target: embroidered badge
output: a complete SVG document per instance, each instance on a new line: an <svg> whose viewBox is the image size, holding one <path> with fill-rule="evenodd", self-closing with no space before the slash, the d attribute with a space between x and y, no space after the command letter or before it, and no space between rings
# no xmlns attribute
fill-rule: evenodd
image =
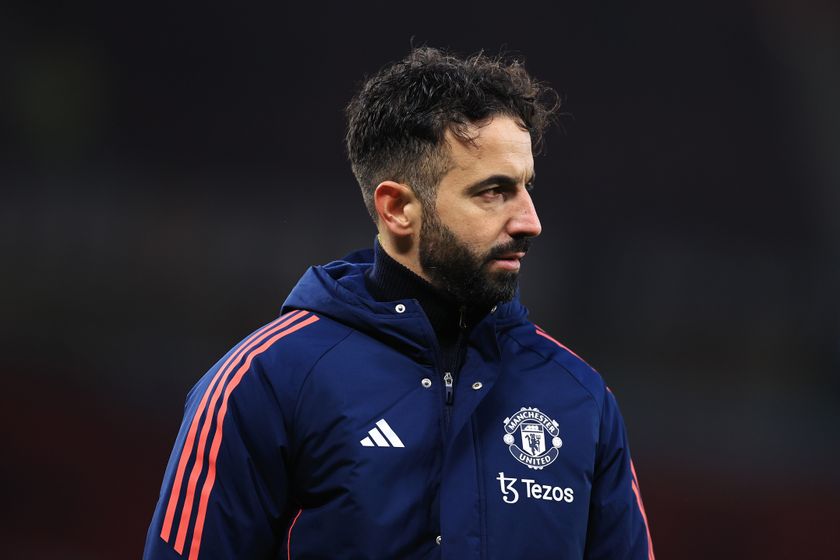
<svg viewBox="0 0 840 560"><path fill-rule="evenodd" d="M532 469L540 470L549 465L558 457L559 449L563 443L559 435L559 428L558 423L541 412L537 407L522 407L518 412L504 420L505 433L503 440L508 446L511 455L521 463Z"/></svg>

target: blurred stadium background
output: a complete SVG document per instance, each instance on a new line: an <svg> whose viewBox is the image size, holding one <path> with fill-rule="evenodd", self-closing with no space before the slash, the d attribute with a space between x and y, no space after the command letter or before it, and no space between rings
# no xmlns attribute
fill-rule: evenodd
<svg viewBox="0 0 840 560"><path fill-rule="evenodd" d="M0 11L0 251L0 324L3 442L0 556L7 558L137 558L140 553L188 389L231 344L275 316L286 294L304 269L371 243L374 235L343 152L343 108L362 76L407 53L411 41L465 52L506 50L524 59L530 71L562 92L567 115L548 138L534 197L545 229L523 268L523 298L533 319L598 367L620 400L628 427L659 559L839 558L840 362L840 5L832 1L742 1L652 2L453 3L302 3L256 7L139 3L4 3Z"/></svg>

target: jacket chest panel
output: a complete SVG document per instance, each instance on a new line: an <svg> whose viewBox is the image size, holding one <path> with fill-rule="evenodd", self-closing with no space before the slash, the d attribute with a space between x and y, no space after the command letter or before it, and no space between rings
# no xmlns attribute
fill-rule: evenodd
<svg viewBox="0 0 840 560"><path fill-rule="evenodd" d="M550 550L561 557L580 557L584 546L600 415L594 400L578 383L552 364L530 366L525 361L520 369L505 369L474 415L473 427L480 450L480 470L487 505L485 509L488 550L502 551L514 545L508 535L528 533L534 536L529 539L515 539L515 549L508 550L511 557L545 557Z"/></svg>
<svg viewBox="0 0 840 560"><path fill-rule="evenodd" d="M439 529L437 501L442 451L441 413L443 396L440 382L432 369L418 364L387 348L360 345L349 348L359 356L336 351L324 357L304 384L300 394L293 429L295 436L293 486L299 490L298 500L304 510L301 521L302 534L311 523L315 541L326 538L358 546L359 534L382 546L383 542L401 543L428 540L432 545ZM390 558L404 555L406 551L392 550ZM402 534L405 539L394 539L393 534ZM307 519L306 509L313 512Z"/></svg>
<svg viewBox="0 0 840 560"><path fill-rule="evenodd" d="M458 376L451 431L445 433L443 383L435 367L424 366L385 346L360 344L326 355L302 386L294 419L294 484L304 512L295 528L301 538L308 533L315 551L323 539L358 547L361 534L377 543L427 543L442 533L451 550L466 558L493 550L491 557L545 556L550 549L564 557L579 557L584 545L599 416L594 400L563 368L529 353L508 357L499 362L483 362L471 353ZM393 549L385 557L417 557L416 551ZM534 535L528 539L508 537L525 534ZM466 419L460 426L457 420L463 412ZM394 541L395 532L404 537Z"/></svg>

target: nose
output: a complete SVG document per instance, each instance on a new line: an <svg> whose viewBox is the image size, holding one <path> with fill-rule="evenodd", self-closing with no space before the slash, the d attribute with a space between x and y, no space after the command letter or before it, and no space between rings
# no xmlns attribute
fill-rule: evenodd
<svg viewBox="0 0 840 560"><path fill-rule="evenodd" d="M529 191L523 188L519 192L519 196L517 196L517 202L512 209L513 214L508 222L508 233L512 238L525 237L537 237L541 232L541 224L531 197Z"/></svg>

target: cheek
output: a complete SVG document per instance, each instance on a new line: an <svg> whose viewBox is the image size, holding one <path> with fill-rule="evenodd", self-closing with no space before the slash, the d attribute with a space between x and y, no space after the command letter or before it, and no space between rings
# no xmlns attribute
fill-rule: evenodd
<svg viewBox="0 0 840 560"><path fill-rule="evenodd" d="M496 244L497 237L497 233L486 220L479 219L475 220L463 219L452 222L451 230L455 233L459 240L477 253L483 253Z"/></svg>
<svg viewBox="0 0 840 560"><path fill-rule="evenodd" d="M476 253L483 253L498 243L502 227L498 226L495 214L484 211L472 203L460 204L456 201L444 201L439 199L437 212L438 218L461 242L469 247Z"/></svg>

